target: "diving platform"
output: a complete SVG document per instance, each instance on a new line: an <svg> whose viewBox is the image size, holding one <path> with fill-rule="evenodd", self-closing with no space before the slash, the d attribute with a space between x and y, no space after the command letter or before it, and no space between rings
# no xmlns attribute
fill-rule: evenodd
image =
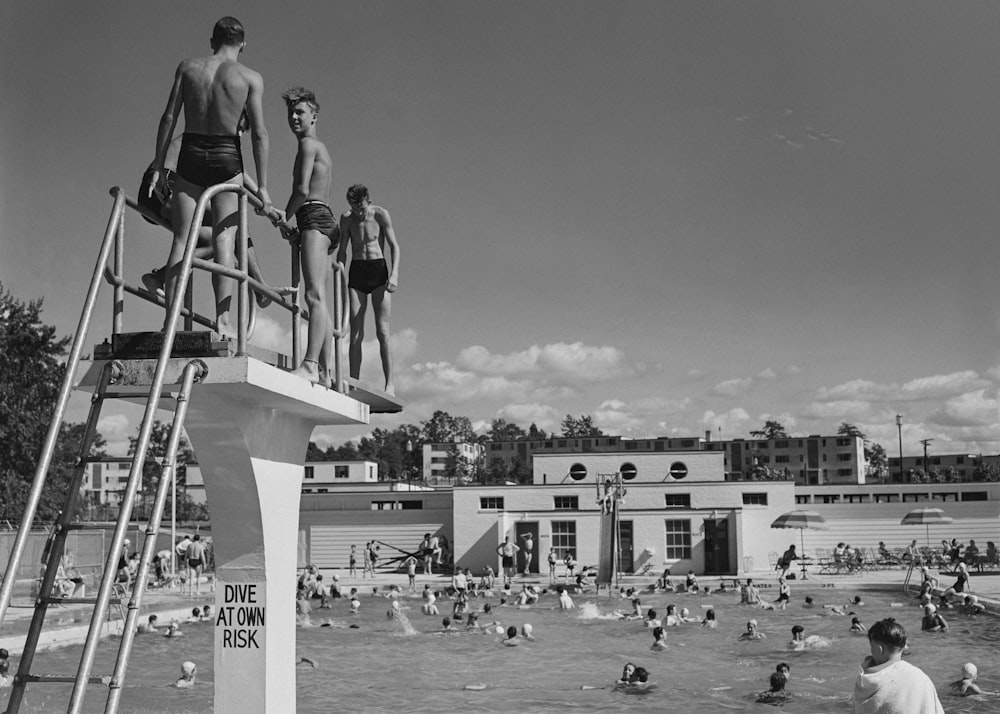
<svg viewBox="0 0 1000 714"><path fill-rule="evenodd" d="M169 396L180 389L187 366L194 362L199 373L187 399L183 426L199 460L212 519L216 568L215 609L215 711L220 713L293 712L295 699L295 599L299 512L304 459L314 426L368 424L372 408L358 397L360 388L346 394L309 382L285 370L276 354L258 350L244 355L232 354L232 343L208 332L181 332L166 363L158 407L172 411L181 409ZM158 367L157 353L163 343L159 333L118 334L113 342L96 348L92 361L81 361L75 388L85 391L101 390L101 374L114 373L113 381L105 386L105 397L147 404Z"/></svg>

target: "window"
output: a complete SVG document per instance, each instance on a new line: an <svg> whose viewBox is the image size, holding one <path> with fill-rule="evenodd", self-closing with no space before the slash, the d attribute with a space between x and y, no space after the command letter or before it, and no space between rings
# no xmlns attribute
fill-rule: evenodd
<svg viewBox="0 0 1000 714"><path fill-rule="evenodd" d="M574 463L570 468L569 473L570 477L575 481L583 480L587 475L587 469L582 463Z"/></svg>
<svg viewBox="0 0 1000 714"><path fill-rule="evenodd" d="M956 457L956 465L961 465L965 463L965 456L960 455Z"/></svg>
<svg viewBox="0 0 1000 714"><path fill-rule="evenodd" d="M399 502L391 501L371 501L371 510L396 510Z"/></svg>
<svg viewBox="0 0 1000 714"><path fill-rule="evenodd" d="M784 449L789 447L789 442L786 440L776 440L774 446L776 448Z"/></svg>
<svg viewBox="0 0 1000 714"><path fill-rule="evenodd" d="M563 439L564 440L558 440L557 443L557 447L566 447L567 445L567 441Z"/></svg>
<svg viewBox="0 0 1000 714"><path fill-rule="evenodd" d="M849 468L842 468L837 470L837 475L843 477L848 477L853 475L854 473L853 469Z"/></svg>
<svg viewBox="0 0 1000 714"><path fill-rule="evenodd" d="M634 464L625 461L619 468L619 472L623 480L631 480L637 477L637 470Z"/></svg>
<svg viewBox="0 0 1000 714"><path fill-rule="evenodd" d="M334 470L334 479L347 479L349 476L349 466L345 465L335 465Z"/></svg>
<svg viewBox="0 0 1000 714"><path fill-rule="evenodd" d="M811 495L796 495L795 500L796 504L807 504L811 503Z"/></svg>
<svg viewBox="0 0 1000 714"><path fill-rule="evenodd" d="M665 525L665 559L670 560L687 560L691 558L691 520L666 520Z"/></svg>
<svg viewBox="0 0 1000 714"><path fill-rule="evenodd" d="M837 446L850 446L852 441L851 439L847 438L839 438L835 441Z"/></svg>
<svg viewBox="0 0 1000 714"><path fill-rule="evenodd" d="M988 492L963 492L961 495L961 501L988 501Z"/></svg>
<svg viewBox="0 0 1000 714"><path fill-rule="evenodd" d="M305 475L305 479L314 479L314 466L305 466L304 469Z"/></svg>
<svg viewBox="0 0 1000 714"><path fill-rule="evenodd" d="M853 455L849 453L838 453L837 456L837 460L843 462L852 461Z"/></svg>
<svg viewBox="0 0 1000 714"><path fill-rule="evenodd" d="M579 497L574 495L575 496L554 496L554 510L579 510Z"/></svg>
<svg viewBox="0 0 1000 714"><path fill-rule="evenodd" d="M327 493L330 491L326 488L319 488L315 491L318 493Z"/></svg>
<svg viewBox="0 0 1000 714"><path fill-rule="evenodd" d="M781 454L779 455L775 455L775 463L790 463L790 456L786 454Z"/></svg>
<svg viewBox="0 0 1000 714"><path fill-rule="evenodd" d="M744 492L742 495L742 501L744 505L753 505L768 506L768 494L765 492Z"/></svg>
<svg viewBox="0 0 1000 714"><path fill-rule="evenodd" d="M625 443L625 446L626 450L635 450L637 447L637 443L635 442L630 441Z"/></svg>
<svg viewBox="0 0 1000 714"><path fill-rule="evenodd" d="M821 498L823 498L823 504L833 504L840 503L840 495L825 495Z"/></svg>
<svg viewBox="0 0 1000 714"><path fill-rule="evenodd" d="M401 510L418 510L423 509L423 500L407 500L399 502Z"/></svg>
<svg viewBox="0 0 1000 714"><path fill-rule="evenodd" d="M691 439L683 439L685 440L681 440L681 447L684 448L692 448L694 445L694 441Z"/></svg>
<svg viewBox="0 0 1000 714"><path fill-rule="evenodd" d="M504 498L493 496L491 497L480 497L480 510L504 510Z"/></svg>
<svg viewBox="0 0 1000 714"><path fill-rule="evenodd" d="M672 494L668 492L665 496L665 508L679 508L690 509L691 503L690 494L684 493Z"/></svg>
<svg viewBox="0 0 1000 714"><path fill-rule="evenodd" d="M577 555L576 548L576 525L575 521L552 521L551 526L552 530L551 547L555 549L558 557L563 558L567 553L571 553L575 559Z"/></svg>
<svg viewBox="0 0 1000 714"><path fill-rule="evenodd" d="M899 502L900 499L898 494L874 494L874 503L892 503Z"/></svg>
<svg viewBox="0 0 1000 714"><path fill-rule="evenodd" d="M688 468L685 463L678 461L672 463L669 470L670 476L676 480L681 480L688 475Z"/></svg>

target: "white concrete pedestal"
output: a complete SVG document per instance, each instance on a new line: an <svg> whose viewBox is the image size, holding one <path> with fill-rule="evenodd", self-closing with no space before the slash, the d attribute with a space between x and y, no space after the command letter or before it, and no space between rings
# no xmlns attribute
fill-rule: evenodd
<svg viewBox="0 0 1000 714"><path fill-rule="evenodd" d="M313 428L318 425L369 423L369 406L348 397L307 383L281 370L249 357L200 358L208 367L207 377L194 387L184 428L200 460L211 517L217 580L215 596L215 713L247 714L295 711L296 694L295 609L297 548L301 484L306 451ZM137 395L147 391L156 360L127 360L123 382L114 387L116 392L135 391ZM171 360L165 385L176 384L188 359ZM85 388L94 386L104 362L91 363L79 386ZM165 399L161 406L172 408Z"/></svg>

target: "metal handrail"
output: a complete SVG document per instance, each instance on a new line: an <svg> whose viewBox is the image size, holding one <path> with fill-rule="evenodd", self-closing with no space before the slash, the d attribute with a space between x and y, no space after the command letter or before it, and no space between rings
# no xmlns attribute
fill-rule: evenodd
<svg viewBox="0 0 1000 714"><path fill-rule="evenodd" d="M247 341L252 334L253 323L249 321L245 330L243 316L249 312L254 318L252 302L249 298L250 288L271 298L274 304L290 312L292 316L292 363L297 366L301 361L300 321L310 316L307 307L299 304L298 287L301 281L300 249L297 241L291 241L291 287L273 289L250 277L246 268L249 232L246 221L248 204L257 209L263 208L263 203L244 186L233 184L217 184L205 190L199 199L188 232L185 255L193 240L195 244L204 214L212 198L221 192L234 192L240 195L240 223L237 235L237 260L244 268L229 269L212 261L195 258L182 268L185 272L194 267L239 281L237 300L237 355L244 355ZM349 291L344 266L333 260L333 308L331 312L333 346L332 353L334 374L330 385L337 392L346 392L343 374L341 342L348 337L343 318ZM124 215L118 225L114 270L105 270L106 280L115 287L113 334L121 334L124 308L123 296L126 292L158 305L165 306L165 300L147 290L128 284L124 279ZM190 306L190 293L185 291L186 303L181 312L188 330L193 322L217 330L217 323L210 318L195 313ZM154 223L169 229L164 219L124 194L126 205ZM111 195L124 190L116 186Z"/></svg>

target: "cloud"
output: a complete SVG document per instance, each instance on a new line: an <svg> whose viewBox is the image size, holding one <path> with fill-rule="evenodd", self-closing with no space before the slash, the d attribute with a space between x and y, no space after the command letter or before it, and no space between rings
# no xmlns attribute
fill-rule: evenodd
<svg viewBox="0 0 1000 714"><path fill-rule="evenodd" d="M746 410L740 407L736 407L722 413L717 413L711 410L705 411L700 423L712 431L713 435L722 434L721 438L728 439L746 435L750 418Z"/></svg>
<svg viewBox="0 0 1000 714"><path fill-rule="evenodd" d="M739 396L746 393L753 384L753 378L750 377L726 380L718 383L710 389L710 394L717 396L732 397Z"/></svg>
<svg viewBox="0 0 1000 714"><path fill-rule="evenodd" d="M131 437L136 435L129 416L122 413L114 413L102 416L98 421L97 430L107 442L106 451L110 454L127 454Z"/></svg>
<svg viewBox="0 0 1000 714"><path fill-rule="evenodd" d="M871 415L871 406L869 402L857 400L839 400L841 401L823 402L814 401L808 404L801 410L801 417L808 419L821 419L829 421L843 421L856 422Z"/></svg>
<svg viewBox="0 0 1000 714"><path fill-rule="evenodd" d="M917 378L901 384L894 383L884 384L862 379L855 379L830 388L822 387L817 390L816 399L822 401L860 400L878 402L906 402L953 397L971 390L988 387L990 383L971 370L967 370L948 374Z"/></svg>
<svg viewBox="0 0 1000 714"><path fill-rule="evenodd" d="M612 346L592 346L576 342L571 344L555 343L540 347L536 345L522 351L505 354L494 354L480 344L463 349L455 360L457 366L476 373L508 376L543 375L549 380L570 381L582 380L593 381L603 381L626 376L633 372L624 366L624 352Z"/></svg>
<svg viewBox="0 0 1000 714"><path fill-rule="evenodd" d="M927 416L928 422L948 427L971 427L1000 425L1000 401L995 394L989 396L984 388L957 396L947 400L942 407Z"/></svg>
<svg viewBox="0 0 1000 714"><path fill-rule="evenodd" d="M533 423L540 428L550 432L558 430L561 422L561 414L551 405L535 402L523 403L507 404L497 410L495 416L516 424L526 429Z"/></svg>
<svg viewBox="0 0 1000 714"><path fill-rule="evenodd" d="M665 429L666 423L661 417L683 413L692 403L689 398L674 400L658 397L649 397L627 402L617 399L607 400L600 404L594 415L595 424L607 433L620 433L624 434L639 433L644 436L650 434L649 427L653 424Z"/></svg>

